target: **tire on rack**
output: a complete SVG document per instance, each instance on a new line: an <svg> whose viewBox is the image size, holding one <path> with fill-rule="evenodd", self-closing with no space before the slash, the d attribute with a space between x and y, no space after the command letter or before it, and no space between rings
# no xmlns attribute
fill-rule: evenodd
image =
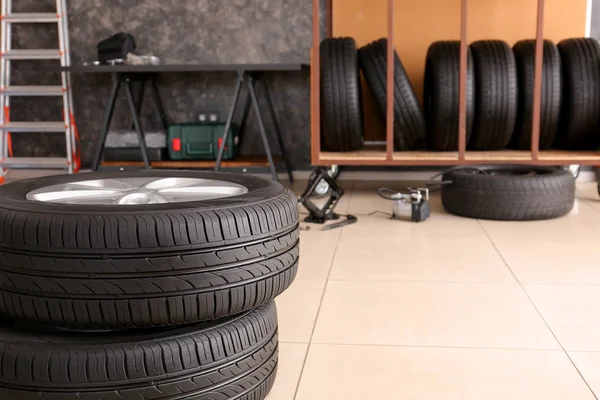
<svg viewBox="0 0 600 400"><path fill-rule="evenodd" d="M396 150L403 151L423 149L425 145L426 127L424 116L413 88L397 53L395 53L394 82L394 146ZM383 117L387 113L387 39L380 39L361 48L358 52L360 65L367 84L373 94L375 102Z"/></svg>
<svg viewBox="0 0 600 400"><path fill-rule="evenodd" d="M558 132L562 98L562 86L561 63L558 47L551 41L545 40L543 44L543 61L542 88L539 141L539 149L543 150L551 148ZM518 73L519 92L519 106L517 114L517 120L513 137L513 147L523 150L531 150L532 142L534 85L535 75L535 62L536 40L523 40L516 43L513 47Z"/></svg>
<svg viewBox="0 0 600 400"><path fill-rule="evenodd" d="M356 42L351 37L323 39L320 46L321 88L321 110L322 138L323 148L328 151L339 152L346 152L360 150L363 145L363 124L360 73L358 66Z"/></svg>
<svg viewBox="0 0 600 400"><path fill-rule="evenodd" d="M270 301L289 287L296 275L299 257L297 200L290 190L275 182L255 177L207 172L151 171L96 173L46 177L15 182L0 187L0 313L11 318L73 329L114 329L178 325L213 320L253 309ZM166 204L156 203L166 199L172 202Z"/></svg>
<svg viewBox="0 0 600 400"><path fill-rule="evenodd" d="M562 118L560 133L557 144L561 147L568 150L595 150L600 144L600 93L600 44L596 39L588 38L562 40L558 45L562 61L562 68L564 83L564 96Z"/></svg>
<svg viewBox="0 0 600 400"><path fill-rule="evenodd" d="M516 65L513 51L505 41L477 41L470 44L475 66L477 107L475 115L472 138L470 142L470 147L475 150L502 150L510 143L515 126L518 106L518 91Z"/></svg>
<svg viewBox="0 0 600 400"><path fill-rule="evenodd" d="M427 124L428 145L432 149L440 151L458 151L459 118L460 66L460 41L439 41L432 44L429 48L426 61L424 84L424 95L425 113ZM475 85L473 59L469 48L468 51L467 96L467 110L466 141L469 142L475 113Z"/></svg>
<svg viewBox="0 0 600 400"><path fill-rule="evenodd" d="M540 220L560 217L569 213L573 208L575 196L575 181L571 173L561 168L513 165L515 166L477 166L456 168L445 173L442 179L451 183L442 187L442 202L446 211L463 217L496 220Z"/></svg>
<svg viewBox="0 0 600 400"><path fill-rule="evenodd" d="M138 330L120 333L87 333L83 335L76 332L39 332L4 321L0 327L0 363L3 372L0 376L0 397L4 400L44 400L51 399L72 400L85 399L89 400L188 399L202 400L217 399L261 400L266 398L273 385L277 370L278 351L277 330L277 316L274 302L253 311L214 323L206 323L177 328Z"/></svg>

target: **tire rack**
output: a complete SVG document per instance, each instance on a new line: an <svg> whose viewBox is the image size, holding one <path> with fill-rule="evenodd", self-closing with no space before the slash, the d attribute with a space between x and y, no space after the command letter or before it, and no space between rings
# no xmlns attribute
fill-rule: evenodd
<svg viewBox="0 0 600 400"><path fill-rule="evenodd" d="M388 43L386 144L386 150L364 150L346 153L321 152L320 85L320 57L319 48L321 40L320 25L320 0L313 0L313 43L311 53L311 155L312 164L316 166L340 165L345 166L443 166L477 164L521 164L544 165L600 165L600 151L587 151L539 150L542 79L543 41L545 0L537 0L536 56L533 113L532 148L528 151L509 150L497 151L466 151L466 118L467 52L468 45L467 38L468 0L461 0L460 51L459 136L459 148L457 152L412 151L408 152L394 152L393 82L394 74L394 22L395 0L387 0L388 7L387 34ZM332 36L332 24L333 0L327 0L327 36Z"/></svg>

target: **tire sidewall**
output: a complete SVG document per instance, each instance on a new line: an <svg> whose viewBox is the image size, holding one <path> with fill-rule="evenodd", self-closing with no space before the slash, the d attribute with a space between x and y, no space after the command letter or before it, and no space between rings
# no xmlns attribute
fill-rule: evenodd
<svg viewBox="0 0 600 400"><path fill-rule="evenodd" d="M1 208L16 211L55 214L86 214L103 215L126 212L131 214L161 212L173 210L198 209L216 209L224 207L241 206L254 203L284 194L287 189L279 183L261 178L250 176L224 173L160 170L150 170L146 171L124 172L98 172L79 174L51 176L33 179L23 180L7 184L0 187ZM26 198L27 194L34 190L53 185L92 180L137 177L174 177L219 180L238 184L247 188L249 192L239 195L218 199L173 203L138 205L105 205L63 204L30 200Z"/></svg>

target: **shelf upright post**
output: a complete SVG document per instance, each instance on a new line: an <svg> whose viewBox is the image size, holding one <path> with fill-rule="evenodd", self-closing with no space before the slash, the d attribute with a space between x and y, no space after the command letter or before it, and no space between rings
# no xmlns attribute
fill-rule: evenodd
<svg viewBox="0 0 600 400"><path fill-rule="evenodd" d="M320 164L321 142L321 138L320 129L321 125L320 116L320 32L320 0L313 0L312 4L313 18L313 40L311 56L311 144L311 157L312 163L316 165Z"/></svg>
<svg viewBox="0 0 600 400"><path fill-rule="evenodd" d="M539 159L540 125L542 85L543 63L544 31L545 0L538 0L536 37L535 52L534 94L533 99L533 109L531 147L532 158L536 163Z"/></svg>
<svg viewBox="0 0 600 400"><path fill-rule="evenodd" d="M394 24L395 0L388 0L388 17L387 26L388 30L387 37L387 86L386 135L386 141L387 161L393 161L394 139L394 89L395 85L394 72L395 61L394 32Z"/></svg>
<svg viewBox="0 0 600 400"><path fill-rule="evenodd" d="M461 0L461 20L460 43L460 60L459 83L459 118L458 143L459 161L463 163L466 159L465 155L467 143L466 139L467 133L467 89L468 53L468 39L467 35L468 27L468 0Z"/></svg>

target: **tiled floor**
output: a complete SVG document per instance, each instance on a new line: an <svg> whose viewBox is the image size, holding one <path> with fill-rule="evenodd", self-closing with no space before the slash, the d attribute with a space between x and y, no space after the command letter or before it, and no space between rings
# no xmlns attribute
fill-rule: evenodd
<svg viewBox="0 0 600 400"><path fill-rule="evenodd" d="M280 317L280 358L278 379L268 400L475 399L593 399L600 394L600 201L595 184L579 184L576 208L568 217L550 221L517 223L470 220L445 214L438 197L431 200L433 214L430 220L421 224L390 220L388 216L373 211L389 212L392 205L375 194L378 183L346 183L347 193L336 211L358 214L359 223L341 229L324 232L317 226L301 232L301 262L298 277L292 288L277 300ZM304 188L299 184L293 187L299 192Z"/></svg>

